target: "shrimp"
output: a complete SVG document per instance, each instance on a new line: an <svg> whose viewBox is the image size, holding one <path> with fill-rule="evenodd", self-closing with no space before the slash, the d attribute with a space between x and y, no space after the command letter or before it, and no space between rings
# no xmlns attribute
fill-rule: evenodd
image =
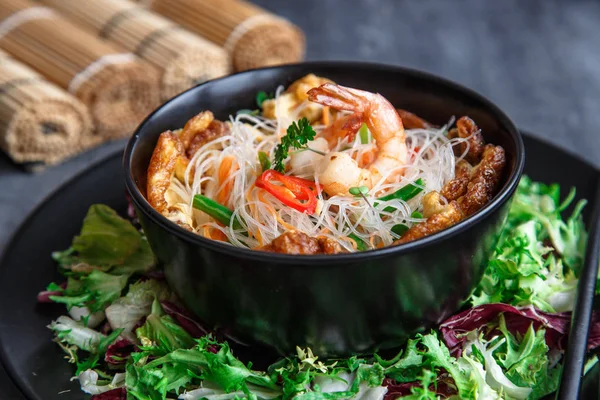
<svg viewBox="0 0 600 400"><path fill-rule="evenodd" d="M340 110L351 111L359 118L366 123L376 143L378 151L374 161L365 168L360 168L357 162L344 153L332 153L321 162L319 181L323 186L325 192L331 196L336 195L347 195L350 187L357 186L365 186L371 188L385 177L387 181L402 173L408 159L408 152L406 144L406 137L401 119L393 105L381 95L347 87L327 83L308 91L308 97L311 101Z"/></svg>
<svg viewBox="0 0 600 400"><path fill-rule="evenodd" d="M346 115L339 118L330 125L325 128L318 136L326 139L330 148L334 148L338 143L339 140L347 137L349 144L353 142L355 137L363 122L363 116L359 112L354 114Z"/></svg>

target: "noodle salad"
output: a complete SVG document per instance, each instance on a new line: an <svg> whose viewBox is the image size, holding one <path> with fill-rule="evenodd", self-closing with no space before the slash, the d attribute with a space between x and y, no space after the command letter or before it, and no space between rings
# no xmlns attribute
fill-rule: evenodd
<svg viewBox="0 0 600 400"><path fill-rule="evenodd" d="M308 75L286 89L280 85L272 99L259 98L262 111L241 111L226 122L216 121L210 111L201 112L177 132L163 132L155 149L148 171L148 201L161 213L184 228L211 239L226 242L235 246L270 251L305 254L349 252L379 248L417 239L429 233L447 228L482 208L496 193L505 161L504 150L499 146L484 143L481 131L469 117L461 117L452 130L453 119L443 126L435 126L403 110L397 110L381 95L335 85L323 78Z"/></svg>

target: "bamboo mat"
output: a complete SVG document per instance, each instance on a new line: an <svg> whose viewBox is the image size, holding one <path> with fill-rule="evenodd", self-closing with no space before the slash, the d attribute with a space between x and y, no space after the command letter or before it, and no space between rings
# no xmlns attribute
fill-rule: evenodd
<svg viewBox="0 0 600 400"><path fill-rule="evenodd" d="M16 163L55 164L96 143L98 139L92 135L92 122L87 108L79 101L67 92L46 80L40 75L25 65L11 58L5 53L0 51L0 146Z"/></svg>
<svg viewBox="0 0 600 400"><path fill-rule="evenodd" d="M127 0L38 0L55 9L94 32L99 37L117 44L124 49L133 53L161 70L161 93L163 99L167 99L199 83L218 77L226 75L230 69L229 57L223 48L190 32L161 16Z"/></svg>
<svg viewBox="0 0 600 400"><path fill-rule="evenodd" d="M233 66L238 71L266 66L296 62L303 59L305 50L305 39L301 30L288 21L250 3L239 0L139 0L157 13L161 14L192 31L223 47L230 53Z"/></svg>
<svg viewBox="0 0 600 400"><path fill-rule="evenodd" d="M0 47L17 59L31 66L47 79L66 89L88 106L100 140L114 139L130 135L133 130L146 115L159 104L158 75L154 68L138 59L132 53L125 53L69 21L51 9L26 0L0 0Z"/></svg>

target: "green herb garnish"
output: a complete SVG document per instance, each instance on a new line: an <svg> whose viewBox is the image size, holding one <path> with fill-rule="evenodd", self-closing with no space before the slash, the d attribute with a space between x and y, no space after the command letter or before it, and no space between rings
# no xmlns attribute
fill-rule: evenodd
<svg viewBox="0 0 600 400"><path fill-rule="evenodd" d="M367 126L364 122L360 127L359 131L359 135L361 142L361 144L368 144L369 142L369 131Z"/></svg>
<svg viewBox="0 0 600 400"><path fill-rule="evenodd" d="M354 233L350 233L348 236L348 238L349 238L355 242L357 246L357 250L360 251L365 251L369 249L369 248L366 242L365 242L359 237L355 234Z"/></svg>
<svg viewBox="0 0 600 400"><path fill-rule="evenodd" d="M273 169L281 173L285 172L284 162L289 154L289 148L291 147L295 149L307 149L313 151L315 151L307 147L308 142L314 140L316 133L306 118L302 118L297 122L293 122L287 129L287 134L281 138L281 142L275 150L273 165Z"/></svg>
<svg viewBox="0 0 600 400"><path fill-rule="evenodd" d="M371 204L368 200L366 196L367 193L368 195L369 188L365 186L360 186L358 187L352 187L349 189L349 193L357 197L362 197L365 202L372 208Z"/></svg>
<svg viewBox="0 0 600 400"><path fill-rule="evenodd" d="M271 168L271 163L268 156L266 152L260 151L258 153L258 158L263 172Z"/></svg>
<svg viewBox="0 0 600 400"><path fill-rule="evenodd" d="M259 91L256 96L256 104L257 104L259 108L261 108L264 101L270 99L274 98L273 94L269 94L263 91Z"/></svg>

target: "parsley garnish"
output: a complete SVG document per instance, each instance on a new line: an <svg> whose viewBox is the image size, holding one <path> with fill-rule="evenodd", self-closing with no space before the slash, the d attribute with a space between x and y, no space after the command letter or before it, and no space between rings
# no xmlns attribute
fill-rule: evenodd
<svg viewBox="0 0 600 400"><path fill-rule="evenodd" d="M307 149L307 143L315 138L316 133L310 125L307 118L302 118L297 122L293 122L287 129L287 134L281 138L281 142L275 150L274 155L273 169L281 173L284 173L285 169L283 162L289 155L288 151L290 147L297 149Z"/></svg>
<svg viewBox="0 0 600 400"><path fill-rule="evenodd" d="M264 101L267 100L274 98L273 94L269 94L263 91L259 91L256 96L256 102L259 108L261 108Z"/></svg>

